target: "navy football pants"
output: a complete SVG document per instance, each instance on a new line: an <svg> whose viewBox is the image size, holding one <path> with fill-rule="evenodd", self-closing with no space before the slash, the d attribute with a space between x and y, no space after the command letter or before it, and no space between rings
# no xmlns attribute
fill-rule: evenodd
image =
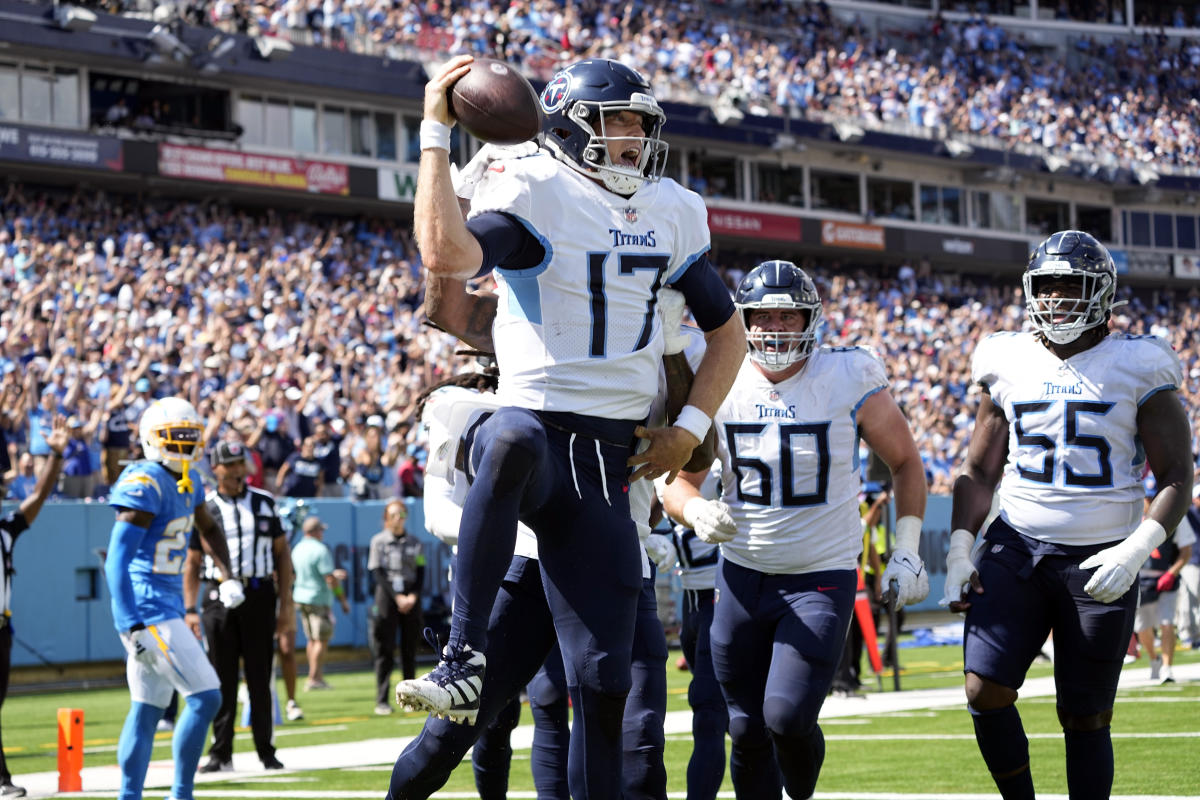
<svg viewBox="0 0 1200 800"><path fill-rule="evenodd" d="M964 628L964 670L1017 690L1052 629L1054 633L1054 672L1058 706L1076 716L1092 715L1112 709L1125 653L1132 631L1138 595L1136 582L1126 594L1111 604L1100 603L1083 590L1095 570L1079 570L1078 563L1106 546L1062 548L1063 554L1048 554L1035 558L1031 552L1039 547L998 518L989 528L977 568L986 593L972 596Z"/></svg>
<svg viewBox="0 0 1200 800"><path fill-rule="evenodd" d="M713 667L727 701L732 748L729 769L737 798L745 800L771 800L781 797L781 782L792 798L809 798L813 792L824 755L824 742L817 720L840 658L852 612L857 581L855 570L837 570L791 575L769 575L720 559L716 583L718 594L711 631Z"/></svg>
<svg viewBox="0 0 1200 800"><path fill-rule="evenodd" d="M710 637L714 608L714 589L685 590L680 638L682 650L692 676L688 691L688 701L692 710L693 752L687 768L687 800L714 800L724 777L726 760L725 737L729 720L724 698L714 672L711 652Z"/></svg>
<svg viewBox="0 0 1200 800"><path fill-rule="evenodd" d="M480 709L475 726L455 724L432 716L395 763L388 797L394 800L425 799L441 787L480 733L489 728L486 742L480 739L484 752L475 754L476 766L483 762L486 784L494 786L502 773L498 762L511 756L499 741L501 728L506 739L514 724L510 703L528 681L535 718L535 747L543 745L543 769L534 769L539 797L566 799L568 793L560 770L555 779L555 756L545 750L565 747L565 741L551 733L555 726L565 738L565 703L556 703L554 695L567 685L565 672L556 677L550 658L557 658L556 639L537 562L516 556L502 584L489 627L492 658L484 678ZM657 616L652 580L647 580L639 596L633 686L625 712L626 721L636 720L636 735L631 724L628 737L624 739L625 760L613 775L625 793L621 797L660 800L666 796L666 776L662 761L664 742L663 726L666 704L666 640ZM555 714L554 708L562 708L561 725L549 718L538 721L539 710ZM509 717L493 731L492 723L507 710ZM576 705L576 728L570 733L573 742L580 719Z"/></svg>
<svg viewBox="0 0 1200 800"><path fill-rule="evenodd" d="M536 532L545 594L561 647L576 723L572 728L568 770L572 795L578 800L620 797L622 715L630 684L630 665L638 594L641 589L641 557L628 505L626 461L631 452L635 422L511 408L499 409L471 433L468 473L473 482L466 498L460 529L451 642L466 642L490 655L486 624L515 546L517 517Z"/></svg>

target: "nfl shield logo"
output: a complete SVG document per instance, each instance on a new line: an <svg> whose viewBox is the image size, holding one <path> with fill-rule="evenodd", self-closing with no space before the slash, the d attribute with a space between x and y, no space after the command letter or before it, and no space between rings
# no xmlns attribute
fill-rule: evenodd
<svg viewBox="0 0 1200 800"><path fill-rule="evenodd" d="M636 223L638 218L637 212L634 208L630 207L626 207L623 212L626 220L630 223Z"/></svg>
<svg viewBox="0 0 1200 800"><path fill-rule="evenodd" d="M781 397L780 393L777 390L773 389L769 393L769 399L773 401L778 401Z"/></svg>

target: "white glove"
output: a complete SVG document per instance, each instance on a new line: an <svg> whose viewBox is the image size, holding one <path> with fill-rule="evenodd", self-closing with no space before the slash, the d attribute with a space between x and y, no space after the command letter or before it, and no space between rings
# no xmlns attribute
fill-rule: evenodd
<svg viewBox="0 0 1200 800"><path fill-rule="evenodd" d="M497 160L512 159L530 155L538 151L538 147L534 140L518 144L507 146L484 144L467 165L459 170L456 165L451 165L452 185L457 196L468 200L472 198L478 185L482 180L491 164Z"/></svg>
<svg viewBox="0 0 1200 800"><path fill-rule="evenodd" d="M1165 540L1166 532L1162 525L1151 519L1145 519L1124 541L1092 555L1078 565L1082 569L1098 568L1083 589L1098 602L1110 603L1122 597L1132 585L1141 567L1153 550Z"/></svg>
<svg viewBox="0 0 1200 800"><path fill-rule="evenodd" d="M884 589L890 588L894 579L898 588L895 604L897 610L906 605L920 602L926 598L929 592L929 582L928 573L917 553L919 545L922 520L916 516L908 515L897 520L896 531L896 545L882 577Z"/></svg>
<svg viewBox="0 0 1200 800"><path fill-rule="evenodd" d="M971 576L977 571L971 559L971 551L976 538L975 534L964 529L956 529L951 536L950 545L946 558L947 574L944 589L944 597L938 604L944 607L961 600L964 592L968 591Z"/></svg>
<svg viewBox="0 0 1200 800"><path fill-rule="evenodd" d="M158 658L158 646L153 635L145 628L124 633L121 637L122 642L129 655L133 657L139 662L148 667L153 667Z"/></svg>
<svg viewBox="0 0 1200 800"><path fill-rule="evenodd" d="M655 564L659 573L664 573L673 568L676 560L675 550L671 537L664 534L651 532L643 543L648 556Z"/></svg>
<svg viewBox="0 0 1200 800"><path fill-rule="evenodd" d="M698 537L707 543L718 544L732 540L736 534L736 524L730 514L730 508L726 503L715 500L706 500L701 497L694 497L685 504L683 514L685 523L694 530Z"/></svg>
<svg viewBox="0 0 1200 800"><path fill-rule="evenodd" d="M229 579L220 583L218 587L218 593L221 603L228 609L233 609L238 607L244 602L245 598L243 587L240 581Z"/></svg>
<svg viewBox="0 0 1200 800"><path fill-rule="evenodd" d="M685 310L685 299L683 294L675 289L663 288L657 292L657 308L662 326L664 341L664 355L671 355L683 352L688 344L688 337L680 330Z"/></svg>

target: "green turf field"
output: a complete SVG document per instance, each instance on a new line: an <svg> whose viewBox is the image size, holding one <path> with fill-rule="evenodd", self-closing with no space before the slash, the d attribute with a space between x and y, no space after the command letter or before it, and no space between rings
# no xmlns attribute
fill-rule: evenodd
<svg viewBox="0 0 1200 800"><path fill-rule="evenodd" d="M843 717L822 721L828 750L817 796L941 793L987 794L995 792L977 751L968 714L961 706ZM333 690L300 694L306 719L277 727L276 742L287 773L240 773L225 781L197 785L197 796L296 797L383 796L394 751L352 768L308 770L287 755L291 748L409 736L418 733L424 717L402 713L382 718L373 714L373 678L368 671L331 674ZM1114 795L1200 796L1200 681L1123 690L1118 698L1113 730L1117 764ZM4 705L5 752L17 784L23 774L56 770L56 708L73 706L85 710L85 767L115 763L116 742L129 702L124 688L11 696ZM1018 704L1029 736L1035 780L1040 792L1066 795L1063 744L1052 697L1027 698ZM901 649L902 685L905 690L954 687L961 684L961 648L954 647ZM665 753L670 795L684 797L686 765L691 751L690 734L669 734ZM527 750L517 750L509 786L514 796L533 796ZM668 711L685 711L688 674L673 668L679 653L671 653ZM470 765L456 769L444 792L468 797L474 788ZM153 758L170 759L170 734L160 734ZM248 731L239 730L236 752L253 752ZM1177 664L1200 663L1200 652L1178 653ZM1051 675L1049 664L1035 664L1030 678ZM890 672L883 681L886 692L893 686ZM1128 669L1146 669L1145 657ZM70 797L112 797L107 795L75 794ZM147 797L157 797L161 790L147 790ZM722 792L733 792L727 777ZM521 724L531 722L526 711Z"/></svg>

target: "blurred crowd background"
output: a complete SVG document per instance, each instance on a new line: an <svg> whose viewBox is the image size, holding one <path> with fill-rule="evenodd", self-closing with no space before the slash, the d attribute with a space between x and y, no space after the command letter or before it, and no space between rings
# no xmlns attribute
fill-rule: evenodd
<svg viewBox="0 0 1200 800"><path fill-rule="evenodd" d="M237 439L255 455L251 483L290 496L347 496L360 499L420 495L425 448L413 411L419 391L465 367L454 339L424 324L419 259L407 228L376 221L316 217L176 201L149 202L118 194L82 193L11 183L0 202L0 286L8 301L0 315L0 472L10 499L31 491L53 414L68 414L73 431L60 496L101 499L124 461L138 456L136 425L141 412L154 398L177 394L192 401L209 424L208 442ZM884 356L895 394L911 421L934 491L946 493L963 458L979 391L969 383L969 357L978 339L992 331L1021 329L1025 315L1016 273L996 280L962 272L934 272L926 262L884 267L869 262L809 261L800 264L817 279L825 303L824 344L868 344ZM1137 294L1122 287L1112 326L1116 330L1165 336L1183 361L1185 384L1181 391L1196 431L1200 416L1200 292ZM715 258L731 288L760 259L778 257L768 252Z"/></svg>
<svg viewBox="0 0 1200 800"><path fill-rule="evenodd" d="M280 36L299 43L398 57L453 52L486 53L523 66L527 73L545 78L565 63L589 56L619 59L649 76L658 98L699 104L720 100L744 114L847 121L932 138L957 136L1069 158L1086 157L1098 170L1148 164L1160 171L1195 168L1200 140L1200 38L1167 37L1165 28L1200 27L1200 11L1169 3L1141 4L1136 23L1161 30L1108 41L1080 34L1066 58L988 19L991 10L1012 10L1012 3L973 2L952 4L960 10L981 12L958 22L934 15L917 28L894 29L858 18L848 23L835 18L824 3L777 0L509 0L265 0L256 3L239 0L104 0L87 4L106 10L255 35ZM1124 2L1043 2L1056 19L1124 23ZM132 119L154 119L153 108L133 111Z"/></svg>

